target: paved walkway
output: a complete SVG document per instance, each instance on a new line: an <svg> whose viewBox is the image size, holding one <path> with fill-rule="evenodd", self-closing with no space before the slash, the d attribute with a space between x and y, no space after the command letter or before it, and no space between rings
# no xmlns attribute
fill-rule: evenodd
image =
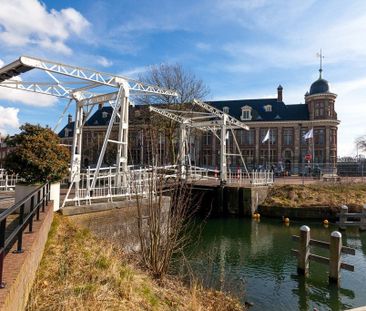
<svg viewBox="0 0 366 311"><path fill-rule="evenodd" d="M0 210L4 210L4 209L8 208L14 204L14 197L15 193L13 192L0 192Z"/></svg>

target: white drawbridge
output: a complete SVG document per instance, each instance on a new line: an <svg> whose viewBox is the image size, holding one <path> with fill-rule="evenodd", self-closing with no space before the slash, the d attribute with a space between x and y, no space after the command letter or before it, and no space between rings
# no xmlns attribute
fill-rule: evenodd
<svg viewBox="0 0 366 311"><path fill-rule="evenodd" d="M129 113L130 97L136 95L171 96L177 96L175 91L151 85L132 79L117 75L32 57L23 56L0 69L0 87L3 87L63 98L69 100L55 128L60 124L64 115L73 103L75 104L75 122L73 134L72 152L69 181L70 184L62 206L71 201L78 205L84 202L89 203L95 199L112 199L116 197L129 197L136 193L142 194L146 192L147 187L158 168L154 167L147 169L132 170L128 165L128 145ZM231 179L230 172L228 177L227 156L240 156L245 170L244 174L249 176L235 136L233 130L238 129L248 130L248 126L229 115L201 101L194 100L194 103L205 110L190 117L179 115L175 110L163 110L152 106L150 109L174 120L181 123L180 138L180 166L163 167L165 172L169 171L171 176L184 176L192 168L187 161L187 127L195 128L199 130L210 131L220 140L220 180L225 182ZM109 104L112 108L112 114L106 130L106 133L96 167L82 172L81 165L83 127L87 119L99 104ZM116 166L106 168L102 166L108 144L117 144ZM231 131L238 153L233 154L227 153L227 142L226 138L228 131ZM111 135L113 126L118 126L117 139L112 139ZM208 177L208 170L202 170L194 168L196 173ZM37 82L39 76L47 77L48 81Z"/></svg>
<svg viewBox="0 0 366 311"><path fill-rule="evenodd" d="M23 56L0 69L0 86L10 88L65 98L69 100L64 110L63 114L68 110L72 102L75 102L75 119L70 176L70 186L65 201L69 200L69 196L73 195L72 200L78 201L92 196L100 178L104 179L106 175L102 169L102 165L108 143L117 144L116 166L113 170L113 184L116 189L127 189L129 169L127 165L128 153L128 135L129 121L128 110L131 95L152 95L177 96L175 91L143 83L139 81L125 77L93 70L32 57ZM80 183L82 182L81 167L82 139L83 126L95 107L101 103L109 103L113 110L95 170L90 175L92 179L87 192L80 198ZM32 81L24 81L19 76L32 71L39 71L52 80L45 82L36 82L33 76ZM118 140L111 140L112 126L118 122Z"/></svg>

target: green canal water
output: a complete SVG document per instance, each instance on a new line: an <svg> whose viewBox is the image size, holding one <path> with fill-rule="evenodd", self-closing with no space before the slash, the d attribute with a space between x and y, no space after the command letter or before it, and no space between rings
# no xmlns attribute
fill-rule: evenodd
<svg viewBox="0 0 366 311"><path fill-rule="evenodd" d="M201 229L200 238L195 234L193 246L187 249L188 262L196 277L208 287L227 291L237 296L242 302L247 301L255 304L250 310L312 310L316 308L320 310L341 310L366 305L366 232L360 232L356 229L348 229L343 233L343 244L356 249L356 255L342 255L342 261L355 266L355 272L342 271L340 287L328 284L328 266L313 262L310 263L310 275L306 278L297 276L296 269L296 258L291 255L291 248L297 248L297 243L291 240L291 235L298 235L300 226L306 223L311 229L311 238L328 241L330 233L338 228L330 226L326 228L320 224L307 221L293 222L288 227L277 220L263 219L259 222L249 219L236 219L208 219ZM312 252L323 256L327 255L327 250L312 247Z"/></svg>

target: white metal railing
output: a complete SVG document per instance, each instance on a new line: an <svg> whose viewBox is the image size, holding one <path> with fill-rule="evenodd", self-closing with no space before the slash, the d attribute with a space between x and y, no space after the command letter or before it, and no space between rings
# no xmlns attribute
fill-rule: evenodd
<svg viewBox="0 0 366 311"><path fill-rule="evenodd" d="M158 180L164 181L170 178L176 179L179 176L188 178L190 180L219 180L220 174L218 170L193 166L186 167L183 172L179 172L180 167L176 165L168 165L170 166L139 168L140 169L131 169L126 173L121 172L117 175L116 167L105 167L100 169L96 181L95 185L92 189L92 182L97 171L92 168L88 168L86 172L80 174L80 181L77 188L76 186L73 193L70 188L64 201L63 206L68 202L73 202L77 205L84 204L91 204L93 200L106 199L111 202L117 197L129 199L136 195L145 196L152 192L156 192ZM246 184L255 186L268 185L273 183L273 171L253 171L249 173L238 169L236 172L228 171L228 183Z"/></svg>
<svg viewBox="0 0 366 311"><path fill-rule="evenodd" d="M16 183L17 183L19 179L17 175L13 174L7 174L7 173L4 169L0 169L0 191L14 191Z"/></svg>
<svg viewBox="0 0 366 311"><path fill-rule="evenodd" d="M74 202L77 206L83 203L87 204L91 204L93 200L106 199L112 203L114 198L130 198L135 195L145 196L151 192L156 192L156 184L158 179L162 176L158 171L159 168L148 168L131 170L127 173L121 172L117 177L116 168L114 167L110 167L108 168L104 168L99 171L94 188L91 187L95 172L95 169L89 169L84 173L80 174L80 179L79 186L72 195L67 195L62 206L65 206L66 202ZM117 178L121 180L121 182L124 186L117 182Z"/></svg>
<svg viewBox="0 0 366 311"><path fill-rule="evenodd" d="M274 180L274 176L273 171L262 171L254 170L248 173L243 170L239 169L236 171L228 171L228 183L246 184L250 184L254 186L268 185L273 184Z"/></svg>

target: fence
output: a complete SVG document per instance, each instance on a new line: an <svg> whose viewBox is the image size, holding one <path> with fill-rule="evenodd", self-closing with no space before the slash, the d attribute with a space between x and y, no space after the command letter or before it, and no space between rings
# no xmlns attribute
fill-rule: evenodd
<svg viewBox="0 0 366 311"><path fill-rule="evenodd" d="M10 174L10 175L6 173L7 172L3 169L0 169L0 191L13 191L15 188L16 183L18 182L18 178L17 175Z"/></svg>
<svg viewBox="0 0 366 311"><path fill-rule="evenodd" d="M354 266L341 262L341 253L347 253L345 254L355 255L355 250L351 248L342 245L342 234L337 231L332 232L330 238L330 243L322 241L316 240L310 238L310 228L304 225L300 229L300 236L293 235L292 239L299 242L299 250L292 249L292 253L298 258L298 263L297 268L298 274L304 275L308 275L309 269L309 261L315 261L322 264L327 264L329 267L329 283L338 283L340 278L340 269L343 269L354 272ZM329 258L310 253L310 246L314 246L327 249L329 250L330 254Z"/></svg>
<svg viewBox="0 0 366 311"><path fill-rule="evenodd" d="M228 181L229 183L233 183L246 184L256 186L268 185L273 184L274 180L274 173L273 171L263 170L265 171L254 170L248 173L247 172L240 169L237 169L239 170L233 172L231 171L228 172Z"/></svg>
<svg viewBox="0 0 366 311"><path fill-rule="evenodd" d="M360 230L366 230L366 203L363 207L363 208L361 213L350 213L348 212L348 208L346 205L342 205L340 213L336 215L339 217L339 221L336 223L338 224L340 229L344 230L349 226L358 226ZM348 219L351 218L351 220Z"/></svg>
<svg viewBox="0 0 366 311"><path fill-rule="evenodd" d="M0 288L4 288L5 284L3 280L4 260L6 255L17 241L17 245L15 253L23 253L22 242L24 232L28 226L28 231L32 233L34 217L39 221L40 212L44 212L50 198L50 186L48 183L42 186L41 186L17 203L0 214ZM14 216L15 212L19 215L7 226L7 221L10 215Z"/></svg>

